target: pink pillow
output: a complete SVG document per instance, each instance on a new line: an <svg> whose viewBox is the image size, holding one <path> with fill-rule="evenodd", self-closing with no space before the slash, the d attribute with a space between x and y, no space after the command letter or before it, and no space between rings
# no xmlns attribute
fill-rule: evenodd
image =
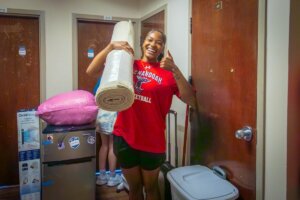
<svg viewBox="0 0 300 200"><path fill-rule="evenodd" d="M90 123L96 120L98 109L97 105L96 105L94 96L90 92L82 90L75 90L75 91L59 94L48 99L40 105L37 110L37 115L49 124L56 125L81 125Z"/></svg>

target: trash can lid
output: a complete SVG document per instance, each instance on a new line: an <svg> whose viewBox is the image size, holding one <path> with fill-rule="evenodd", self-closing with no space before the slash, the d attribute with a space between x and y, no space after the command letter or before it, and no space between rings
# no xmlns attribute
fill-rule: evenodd
<svg viewBox="0 0 300 200"><path fill-rule="evenodd" d="M226 180L223 179L218 176L210 169L204 166L198 165L194 165L192 166L188 166L176 168L170 171L167 175L168 180L169 180L171 185L175 187L183 196L186 196L186 199L195 199L199 200L210 199L236 199L238 196L238 191L236 187Z"/></svg>

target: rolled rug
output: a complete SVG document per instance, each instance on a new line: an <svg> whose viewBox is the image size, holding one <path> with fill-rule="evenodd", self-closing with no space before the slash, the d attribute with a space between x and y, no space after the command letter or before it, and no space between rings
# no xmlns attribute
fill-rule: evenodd
<svg viewBox="0 0 300 200"><path fill-rule="evenodd" d="M133 80L132 76L133 74L133 56L129 53L124 50L112 50L108 55L106 59L105 67L103 72L100 85L96 93L95 98L97 105L102 109L109 111L120 111L128 109L132 105L134 101L134 97ZM134 36L133 27L131 21L121 21L116 24L114 28L112 37L111 41L126 41L130 44L133 49L134 45Z"/></svg>

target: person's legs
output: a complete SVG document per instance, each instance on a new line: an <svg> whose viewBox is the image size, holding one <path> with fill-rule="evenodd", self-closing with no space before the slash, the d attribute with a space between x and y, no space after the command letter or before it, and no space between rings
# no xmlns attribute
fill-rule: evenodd
<svg viewBox="0 0 300 200"><path fill-rule="evenodd" d="M141 171L142 173L142 177L145 190L146 194L146 200L160 200L160 195L158 183L158 177L160 169L160 167L157 168L153 170L146 170L142 169Z"/></svg>
<svg viewBox="0 0 300 200"><path fill-rule="evenodd" d="M117 159L113 151L113 135L109 135L109 142L108 157L109 169L111 173L113 172L114 174L116 167Z"/></svg>
<svg viewBox="0 0 300 200"><path fill-rule="evenodd" d="M109 143L109 139L108 135L107 135L100 133L99 132L101 139L101 146L99 150L99 169L100 173L97 179L96 185L102 185L107 183L106 166L107 155L108 151Z"/></svg>
<svg viewBox="0 0 300 200"><path fill-rule="evenodd" d="M132 196L132 199L138 199L143 197L143 185L144 185L147 196L146 198L149 199L159 200L160 198L158 183L158 176L160 168L166 157L166 153L153 153L136 150L130 147L123 138L118 136L114 136L114 151L117 157L122 169L122 171L129 185L129 189L132 194L130 195L138 195L136 196Z"/></svg>
<svg viewBox="0 0 300 200"><path fill-rule="evenodd" d="M144 200L143 193L143 181L141 173L141 170L139 166L137 166L127 169L122 168L122 171L124 175L129 186L129 200Z"/></svg>
<svg viewBox="0 0 300 200"><path fill-rule="evenodd" d="M165 153L156 153L146 152L140 151L140 164L142 175L143 182L147 200L158 200L160 199L160 195L158 181L160 167L163 163L165 161L166 155Z"/></svg>
<svg viewBox="0 0 300 200"><path fill-rule="evenodd" d="M109 186L115 186L121 183L122 179L120 175L115 173L117 161L117 159L113 151L113 135L109 135L109 138L108 159L110 174L107 184Z"/></svg>
<svg viewBox="0 0 300 200"><path fill-rule="evenodd" d="M143 184L141 172L139 165L139 152L131 148L122 137L116 136L114 136L114 145L113 143L114 152L122 169L122 172L128 184L129 188L129 200L143 200Z"/></svg>
<svg viewBox="0 0 300 200"><path fill-rule="evenodd" d="M99 170L106 170L106 164L107 156L109 145L109 136L104 134L100 134L101 138L101 146L99 152Z"/></svg>

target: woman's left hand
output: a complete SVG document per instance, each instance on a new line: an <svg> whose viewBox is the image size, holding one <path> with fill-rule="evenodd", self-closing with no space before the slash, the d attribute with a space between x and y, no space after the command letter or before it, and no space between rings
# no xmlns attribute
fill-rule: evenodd
<svg viewBox="0 0 300 200"><path fill-rule="evenodd" d="M175 63L174 62L173 58L168 49L167 54L167 56L166 56L162 59L160 63L160 67L164 69L169 71L174 72L174 71L176 68L177 67Z"/></svg>

